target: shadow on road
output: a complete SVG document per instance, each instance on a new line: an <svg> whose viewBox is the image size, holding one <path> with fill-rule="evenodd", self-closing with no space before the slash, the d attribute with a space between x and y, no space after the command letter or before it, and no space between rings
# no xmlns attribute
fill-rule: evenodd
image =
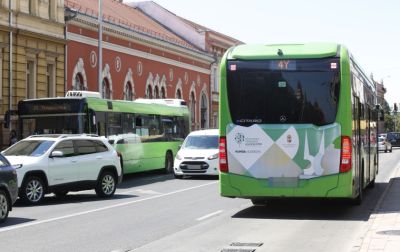
<svg viewBox="0 0 400 252"><path fill-rule="evenodd" d="M242 210L233 215L232 218L266 219L283 219L306 220L330 220L367 221L374 210L377 203L388 183L376 183L374 189L366 189L364 192L364 199L362 204L358 206L353 204L350 200L338 199L275 199L268 201L265 206L252 206Z"/></svg>
<svg viewBox="0 0 400 252"><path fill-rule="evenodd" d="M146 185L154 183L166 181L175 179L173 175L174 174L167 174L163 173L163 171L156 170L154 171L143 172L124 175L122 183L118 186L118 188L125 189L138 186Z"/></svg>
<svg viewBox="0 0 400 252"><path fill-rule="evenodd" d="M154 183L162 182L170 180L181 180L179 179L175 179L173 174L166 174L162 172L164 171L159 171L155 170L157 171L151 171L147 172L124 175L123 181L118 187L118 188L123 189L128 189L134 187L140 186L147 185ZM218 180L219 176L205 176L207 175L202 176L197 175L195 176L184 176L182 180Z"/></svg>
<svg viewBox="0 0 400 252"><path fill-rule="evenodd" d="M134 198L139 196L129 194L129 195L122 194L118 194L118 190L115 195L113 197L109 198L102 198L98 197L95 193L91 194L67 194L66 196L62 197L56 197L50 194L46 196L40 204L40 206L54 205L58 205L76 203L92 202L99 201L110 201L127 198ZM17 201L14 205L14 207L35 207L35 205L28 205L21 201L22 200L17 200Z"/></svg>
<svg viewBox="0 0 400 252"><path fill-rule="evenodd" d="M29 222L35 221L37 219L21 218L17 217L13 217L9 216L5 223L0 224L0 230L1 232L1 228L8 227L8 226L12 226Z"/></svg>

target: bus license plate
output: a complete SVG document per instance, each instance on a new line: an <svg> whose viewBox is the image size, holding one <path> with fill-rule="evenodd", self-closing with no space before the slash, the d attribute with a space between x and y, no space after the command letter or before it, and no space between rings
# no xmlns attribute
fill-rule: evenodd
<svg viewBox="0 0 400 252"><path fill-rule="evenodd" d="M299 181L297 177L270 177L268 180L268 186L270 187L291 188L298 187L299 183Z"/></svg>

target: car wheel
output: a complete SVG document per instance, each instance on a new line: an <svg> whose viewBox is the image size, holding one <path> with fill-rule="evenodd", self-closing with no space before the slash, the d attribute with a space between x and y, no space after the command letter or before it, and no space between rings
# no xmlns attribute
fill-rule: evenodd
<svg viewBox="0 0 400 252"><path fill-rule="evenodd" d="M386 146L384 152L387 153L387 149L388 150Z"/></svg>
<svg viewBox="0 0 400 252"><path fill-rule="evenodd" d="M168 174L173 172L173 158L171 152L167 152L165 158L165 173L167 173Z"/></svg>
<svg viewBox="0 0 400 252"><path fill-rule="evenodd" d="M96 190L95 188L96 194L100 197L110 197L114 195L116 188L116 180L115 176L112 172L106 171L101 174L97 183Z"/></svg>
<svg viewBox="0 0 400 252"><path fill-rule="evenodd" d="M10 206L9 200L6 194L3 190L0 190L0 223L4 223L7 218L9 213L9 204Z"/></svg>
<svg viewBox="0 0 400 252"><path fill-rule="evenodd" d="M392 146L390 149L390 152L392 152Z"/></svg>
<svg viewBox="0 0 400 252"><path fill-rule="evenodd" d="M177 179L182 179L183 177L183 175L179 175L174 173L174 177Z"/></svg>
<svg viewBox="0 0 400 252"><path fill-rule="evenodd" d="M43 200L45 192L45 187L43 182L41 178L34 176L30 177L28 177L24 183L23 183L20 194L20 198L26 203L31 204L37 204L41 202Z"/></svg>

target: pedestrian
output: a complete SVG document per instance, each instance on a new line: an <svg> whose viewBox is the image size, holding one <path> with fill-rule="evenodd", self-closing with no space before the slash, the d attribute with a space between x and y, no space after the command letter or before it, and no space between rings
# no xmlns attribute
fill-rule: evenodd
<svg viewBox="0 0 400 252"><path fill-rule="evenodd" d="M16 131L14 130L13 129L10 133L10 141L9 146L12 146L14 144L18 141Z"/></svg>

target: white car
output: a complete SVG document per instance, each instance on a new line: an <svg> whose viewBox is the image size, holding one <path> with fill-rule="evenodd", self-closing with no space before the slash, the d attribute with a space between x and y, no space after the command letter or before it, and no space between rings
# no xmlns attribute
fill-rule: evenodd
<svg viewBox="0 0 400 252"><path fill-rule="evenodd" d="M78 191L83 190L94 189L99 197L110 197L114 195L117 184L122 181L122 172L118 154L108 142L106 138L86 135L35 135L22 140L2 152L3 155L16 167L18 180L19 196L25 202L31 204L36 204L41 201L46 193L53 193L57 196L64 196L70 191Z"/></svg>
<svg viewBox="0 0 400 252"><path fill-rule="evenodd" d="M392 146L390 141L385 137L378 137L378 150L380 151L389 152L387 151L392 152Z"/></svg>
<svg viewBox="0 0 400 252"><path fill-rule="evenodd" d="M174 174L176 178L183 178L184 175L219 175L219 134L218 129L212 129L210 130L204 130L194 131L189 134L184 141L174 160Z"/></svg>

